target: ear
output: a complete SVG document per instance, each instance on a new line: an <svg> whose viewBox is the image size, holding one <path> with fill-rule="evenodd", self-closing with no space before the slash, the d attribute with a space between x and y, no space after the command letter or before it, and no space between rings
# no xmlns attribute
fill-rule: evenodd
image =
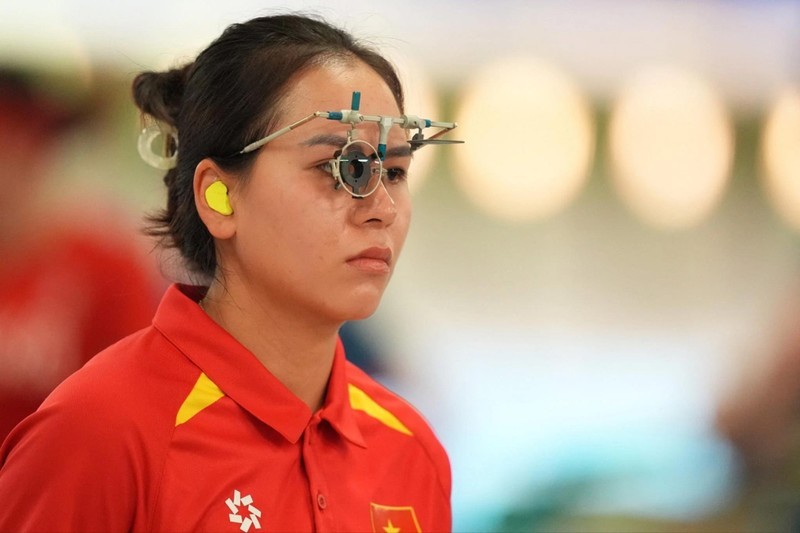
<svg viewBox="0 0 800 533"><path fill-rule="evenodd" d="M211 159L205 158L196 167L193 180L193 186L195 203L199 216L213 237L217 239L230 239L236 233L236 221L235 208L229 215L225 209L220 209L220 205L213 201L214 193L219 201L227 188L227 199L233 209L233 200L230 193L235 182L226 174L211 160ZM212 203L216 208L210 206L206 195L208 190Z"/></svg>

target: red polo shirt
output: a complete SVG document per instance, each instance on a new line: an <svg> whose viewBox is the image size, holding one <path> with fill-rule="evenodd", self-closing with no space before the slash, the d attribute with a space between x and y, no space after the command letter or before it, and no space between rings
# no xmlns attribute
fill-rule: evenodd
<svg viewBox="0 0 800 533"><path fill-rule="evenodd" d="M196 288L173 286L166 292L152 325L105 350L56 389L35 414L25 420L10 435L0 451L0 530L22 531L207 531L252 533L274 531L375 531L381 533L451 530L450 471L447 455L426 422L413 408L346 361L341 342L337 347L324 406L315 414L275 378L248 350L210 319L196 304L201 292Z"/></svg>

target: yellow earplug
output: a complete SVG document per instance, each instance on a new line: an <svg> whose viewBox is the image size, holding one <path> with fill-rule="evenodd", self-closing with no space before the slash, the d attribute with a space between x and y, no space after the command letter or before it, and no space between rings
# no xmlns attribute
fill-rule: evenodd
<svg viewBox="0 0 800 533"><path fill-rule="evenodd" d="M208 206L213 210L223 215L231 215L233 212L228 195L228 190L225 184L220 181L215 181L206 189L204 195Z"/></svg>

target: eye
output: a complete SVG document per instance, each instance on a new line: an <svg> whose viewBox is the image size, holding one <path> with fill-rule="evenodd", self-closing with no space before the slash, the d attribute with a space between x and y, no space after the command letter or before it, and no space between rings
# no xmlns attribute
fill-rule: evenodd
<svg viewBox="0 0 800 533"><path fill-rule="evenodd" d="M330 160L325 162L324 162L316 166L316 168L327 174L331 176L333 176L333 167L331 162Z"/></svg>
<svg viewBox="0 0 800 533"><path fill-rule="evenodd" d="M407 178L407 171L402 168L394 167L392 168L388 168L384 170L386 178L390 183L405 181Z"/></svg>

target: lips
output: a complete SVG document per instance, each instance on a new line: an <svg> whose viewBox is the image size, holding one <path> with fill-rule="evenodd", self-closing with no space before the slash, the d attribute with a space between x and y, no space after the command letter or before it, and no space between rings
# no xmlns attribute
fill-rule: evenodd
<svg viewBox="0 0 800 533"><path fill-rule="evenodd" d="M377 273L381 274L390 272L390 268L392 255L391 249L379 247L372 247L364 250L347 260L347 264L359 270L370 273Z"/></svg>

